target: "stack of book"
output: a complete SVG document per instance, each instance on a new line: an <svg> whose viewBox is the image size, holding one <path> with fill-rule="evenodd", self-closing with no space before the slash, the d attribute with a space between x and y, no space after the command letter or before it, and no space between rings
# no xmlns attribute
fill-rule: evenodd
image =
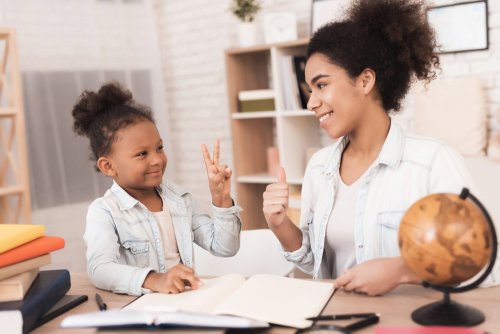
<svg viewBox="0 0 500 334"><path fill-rule="evenodd" d="M46 312L62 299L70 287L70 277L68 270L61 270L39 271L39 268L51 263L50 252L63 248L65 243L63 237L45 236L45 229L43 225L20 224L0 224L0 319L8 314L13 319L22 319L21 330L25 333L36 327Z"/></svg>

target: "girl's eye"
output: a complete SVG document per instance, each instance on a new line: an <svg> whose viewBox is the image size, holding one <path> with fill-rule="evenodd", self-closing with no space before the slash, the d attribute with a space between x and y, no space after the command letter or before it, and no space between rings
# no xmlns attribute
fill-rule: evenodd
<svg viewBox="0 0 500 334"><path fill-rule="evenodd" d="M148 155L147 154L147 152L146 151L142 151L138 153L137 152L136 156L141 157Z"/></svg>
<svg viewBox="0 0 500 334"><path fill-rule="evenodd" d="M162 145L160 145L157 149L158 152L160 152L164 150L164 146Z"/></svg>

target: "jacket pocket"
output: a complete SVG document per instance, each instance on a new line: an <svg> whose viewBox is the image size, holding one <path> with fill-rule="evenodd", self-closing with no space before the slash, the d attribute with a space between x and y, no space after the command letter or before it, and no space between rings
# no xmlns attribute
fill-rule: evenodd
<svg viewBox="0 0 500 334"><path fill-rule="evenodd" d="M404 214L404 211L388 211L378 213L377 220L378 239L379 247L379 253L381 257L390 257L399 256L400 252L399 250L398 237L398 229L402 218Z"/></svg>
<svg viewBox="0 0 500 334"><path fill-rule="evenodd" d="M137 266L141 267L145 267L149 265L149 240L127 240L122 243L122 246L125 250L125 254L127 259L128 264Z"/></svg>

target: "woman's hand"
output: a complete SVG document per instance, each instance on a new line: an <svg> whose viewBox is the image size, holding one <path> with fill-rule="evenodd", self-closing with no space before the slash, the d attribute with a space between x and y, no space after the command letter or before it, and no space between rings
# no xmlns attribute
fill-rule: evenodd
<svg viewBox="0 0 500 334"><path fill-rule="evenodd" d="M289 187L286 181L286 176L284 168L280 167L277 183L269 184L266 188L266 190L263 194L263 212L268 225L272 229L278 227L286 221L289 199Z"/></svg>
<svg viewBox="0 0 500 334"><path fill-rule="evenodd" d="M220 145L219 139L217 139L214 146L213 159L211 157L206 145L202 144L202 150L206 167L209 184L209 188L212 196L212 204L218 207L230 208L233 204L230 193L231 189L231 180L232 170L226 165L219 165Z"/></svg>
<svg viewBox="0 0 500 334"><path fill-rule="evenodd" d="M191 287L193 290L198 288L203 284L200 280L194 273L193 269L182 264L178 264L165 273L150 272L143 283L144 288L157 292L177 294L186 290L186 287Z"/></svg>
<svg viewBox="0 0 500 334"><path fill-rule="evenodd" d="M366 294L370 296L382 295L392 290L400 284L407 283L419 283L420 279L414 275L406 265L401 257L393 257L389 258L383 258L370 260L365 262L345 271L342 275L337 278L334 282L335 288L342 288L343 290Z"/></svg>

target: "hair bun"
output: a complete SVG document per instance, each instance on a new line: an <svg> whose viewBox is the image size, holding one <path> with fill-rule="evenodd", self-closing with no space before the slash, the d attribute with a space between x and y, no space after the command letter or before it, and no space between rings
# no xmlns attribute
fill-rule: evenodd
<svg viewBox="0 0 500 334"><path fill-rule="evenodd" d="M77 134L88 136L91 125L97 117L119 106L126 105L132 101L132 93L128 90L122 88L120 84L116 82L111 82L102 86L97 93L92 91L84 91L80 96L77 102L73 108L72 113L74 120L74 129Z"/></svg>

